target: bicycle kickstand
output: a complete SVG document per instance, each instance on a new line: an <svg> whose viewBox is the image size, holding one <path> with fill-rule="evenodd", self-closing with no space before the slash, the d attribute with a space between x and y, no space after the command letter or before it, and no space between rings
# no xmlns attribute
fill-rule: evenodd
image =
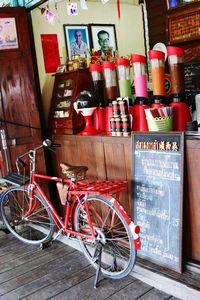
<svg viewBox="0 0 200 300"><path fill-rule="evenodd" d="M97 263L97 267L95 279L94 283L94 287L96 290L97 286L98 282L99 282L99 276L101 272L101 260L102 252L103 244L100 242L98 242L96 246L96 248L94 254L94 262Z"/></svg>

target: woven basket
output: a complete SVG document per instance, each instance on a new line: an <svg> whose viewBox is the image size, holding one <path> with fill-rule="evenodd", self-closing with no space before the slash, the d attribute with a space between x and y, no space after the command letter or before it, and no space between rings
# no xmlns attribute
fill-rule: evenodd
<svg viewBox="0 0 200 300"><path fill-rule="evenodd" d="M173 116L169 116L167 117L162 117L152 118L147 118L148 125L149 131L172 131L173 127Z"/></svg>

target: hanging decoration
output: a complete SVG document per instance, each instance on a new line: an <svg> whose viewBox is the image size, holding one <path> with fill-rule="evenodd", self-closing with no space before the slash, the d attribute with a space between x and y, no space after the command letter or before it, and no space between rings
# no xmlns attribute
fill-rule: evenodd
<svg viewBox="0 0 200 300"><path fill-rule="evenodd" d="M78 8L77 3L73 2L69 2L68 4L67 2L67 7L68 15L74 15L72 16L78 15Z"/></svg>
<svg viewBox="0 0 200 300"><path fill-rule="evenodd" d="M117 0L117 9L118 13L118 17L119 19L121 14L120 9L120 0Z"/></svg>
<svg viewBox="0 0 200 300"><path fill-rule="evenodd" d="M44 15L47 21L52 24L52 22L53 24L57 16L56 15L56 14L51 11L50 10L48 5L45 7L39 8L41 12L42 15Z"/></svg>
<svg viewBox="0 0 200 300"><path fill-rule="evenodd" d="M53 23L55 21L56 15L54 13L47 9L48 10L45 10L44 14L46 18L49 23Z"/></svg>
<svg viewBox="0 0 200 300"><path fill-rule="evenodd" d="M86 10L88 10L88 7L86 3L86 0L80 0L80 3L81 9Z"/></svg>

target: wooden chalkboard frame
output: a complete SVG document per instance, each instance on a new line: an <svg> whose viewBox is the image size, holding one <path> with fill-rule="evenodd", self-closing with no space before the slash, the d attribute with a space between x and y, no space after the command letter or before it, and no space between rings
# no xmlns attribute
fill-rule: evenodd
<svg viewBox="0 0 200 300"><path fill-rule="evenodd" d="M138 252L138 256L164 267L174 270L180 273L182 272L182 246L183 224L183 191L184 169L184 132L170 132L166 133L150 132L132 132L132 191L132 217L137 224L141 226L141 248ZM151 185L155 184L155 191L157 191L157 180L159 185L159 179L155 173L155 175L143 177L146 171L141 171L146 157L154 158L161 157L160 160L165 159L175 160L177 171L176 178L173 182L173 187L170 183L171 177L163 179L163 185L166 192L162 192L166 196L154 196L154 193L148 192L152 188ZM154 244L147 238L152 237L151 224L151 220L155 229L161 233L165 232L167 223L168 235L166 234L169 238L162 239L163 235L161 235L161 247L159 244L155 244L157 249L161 248L161 250L156 258L157 253L154 248L150 246ZM158 142L164 141L166 146L166 142L170 142L177 141L178 145L178 151L174 152L167 149L161 150L157 149L153 149L149 146L152 149L145 149L146 145L152 145L151 142L155 142L155 140ZM160 206L164 206L165 207L168 202L168 221L157 221L159 218L154 206L152 212L156 211L155 217L150 215L149 204L153 206L155 201L155 207L158 202ZM147 192L141 194L135 191L140 190L141 186L147 188ZM149 230L150 235L148 235L148 229L142 227L142 219L144 220L144 224L148 224L150 229ZM147 214L140 209L141 204L147 206ZM177 195L171 195L171 192L178 189L181 192ZM171 209L177 205L178 210L174 208L175 214L175 218L173 215ZM164 248L165 240L167 241L168 249ZM171 238L172 234L176 234L176 239ZM159 234L155 233L155 238L160 238ZM138 144L138 141L149 143ZM144 239L144 244L142 244L142 234ZM144 166L145 170L149 170L148 167ZM148 185L148 180L150 180L150 188ZM174 198L179 202L173 202ZM158 224L162 225L160 230ZM140 150L138 145L142 145ZM168 257L168 252L171 257ZM160 200L169 200L167 201L162 201ZM145 197L151 197L149 199ZM135 168L140 168L136 170ZM156 225L154 226L154 221Z"/></svg>

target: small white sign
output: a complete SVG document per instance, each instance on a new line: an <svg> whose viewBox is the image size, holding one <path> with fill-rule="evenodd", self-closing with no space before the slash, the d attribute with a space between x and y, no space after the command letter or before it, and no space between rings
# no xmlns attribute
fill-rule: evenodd
<svg viewBox="0 0 200 300"><path fill-rule="evenodd" d="M68 15L78 15L78 8L77 3L71 2L73 3L67 3L67 7Z"/></svg>
<svg viewBox="0 0 200 300"><path fill-rule="evenodd" d="M87 3L86 5L86 0L80 0L80 5L83 10L88 10Z"/></svg>

